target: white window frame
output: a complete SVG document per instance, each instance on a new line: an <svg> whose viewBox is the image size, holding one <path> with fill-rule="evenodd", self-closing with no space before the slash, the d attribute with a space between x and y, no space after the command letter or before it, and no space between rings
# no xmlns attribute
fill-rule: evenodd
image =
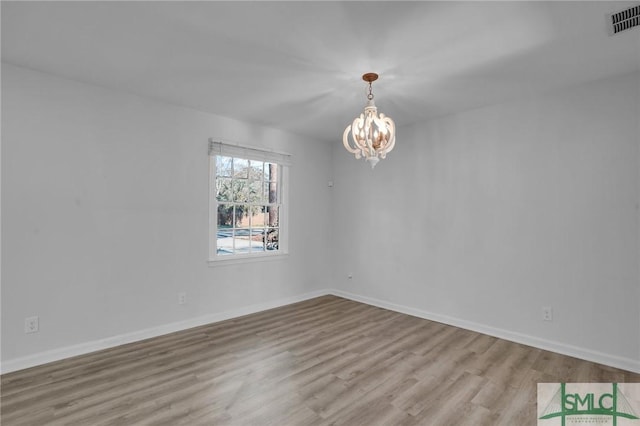
<svg viewBox="0 0 640 426"><path fill-rule="evenodd" d="M289 232L288 219L288 208L289 168L291 164L291 156L286 153L269 150L226 142L211 138L209 142L209 251L208 262L210 266L280 259L288 256L288 236ZM216 195L216 159L218 155L273 163L278 164L280 173L278 178L280 202L279 211L278 250L250 253L217 255L217 241L218 227L217 223L218 203Z"/></svg>

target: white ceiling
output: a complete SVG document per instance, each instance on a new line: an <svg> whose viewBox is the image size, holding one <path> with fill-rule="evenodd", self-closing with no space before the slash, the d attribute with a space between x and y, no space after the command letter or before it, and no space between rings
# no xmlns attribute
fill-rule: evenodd
<svg viewBox="0 0 640 426"><path fill-rule="evenodd" d="M454 112L533 95L584 82L640 70L640 28L609 37L605 15L639 4L635 2L276 2L1 2L2 61L205 111L284 129L328 141L340 140L344 129L365 105L365 83L360 79L364 72L377 72L381 77L373 86L378 108L402 126Z"/></svg>

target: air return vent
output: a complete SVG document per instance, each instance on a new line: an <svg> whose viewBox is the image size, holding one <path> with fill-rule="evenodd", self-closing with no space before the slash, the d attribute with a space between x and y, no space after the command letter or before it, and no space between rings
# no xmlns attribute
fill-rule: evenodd
<svg viewBox="0 0 640 426"><path fill-rule="evenodd" d="M623 31L628 30L632 28L640 25L640 5L621 11L610 15L611 20L610 21L612 34L616 34Z"/></svg>

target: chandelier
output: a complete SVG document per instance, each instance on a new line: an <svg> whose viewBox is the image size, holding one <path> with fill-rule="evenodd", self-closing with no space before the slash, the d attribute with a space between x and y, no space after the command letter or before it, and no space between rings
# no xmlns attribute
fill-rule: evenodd
<svg viewBox="0 0 640 426"><path fill-rule="evenodd" d="M394 148L395 142L395 125L392 119L386 116L382 113L378 115L376 106L373 100L374 96L372 92L372 82L378 79L378 74L374 73L367 73L362 76L363 80L369 84L368 93L367 97L368 101L363 112L360 116L354 119L353 123L346 128L343 135L343 142L345 147L350 153L355 154L356 159L364 158L370 163L372 170L380 159L384 159L389 152ZM348 137L351 132L351 139Z"/></svg>

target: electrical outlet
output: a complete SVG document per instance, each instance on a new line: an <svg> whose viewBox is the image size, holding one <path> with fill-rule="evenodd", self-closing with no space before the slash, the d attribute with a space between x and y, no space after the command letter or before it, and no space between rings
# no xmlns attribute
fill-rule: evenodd
<svg viewBox="0 0 640 426"><path fill-rule="evenodd" d="M34 333L39 331L39 317L37 316L32 316L34 317L29 317L25 319L24 326L24 332L27 333Z"/></svg>
<svg viewBox="0 0 640 426"><path fill-rule="evenodd" d="M182 292L178 293L178 303L181 305L186 304L186 292Z"/></svg>
<svg viewBox="0 0 640 426"><path fill-rule="evenodd" d="M545 321L553 321L553 314L552 307L542 307L542 319Z"/></svg>

